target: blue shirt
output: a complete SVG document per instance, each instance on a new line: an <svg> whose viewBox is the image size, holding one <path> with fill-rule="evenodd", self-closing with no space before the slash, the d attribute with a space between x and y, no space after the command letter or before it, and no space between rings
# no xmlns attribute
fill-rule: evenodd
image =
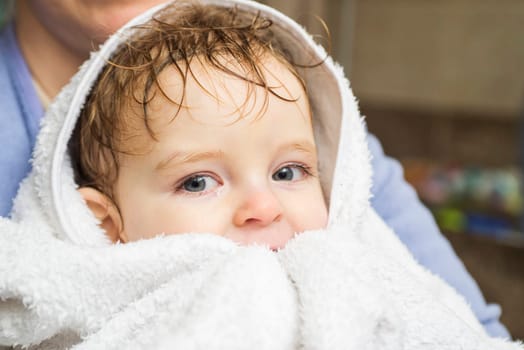
<svg viewBox="0 0 524 350"><path fill-rule="evenodd" d="M19 184L25 177L31 169L29 161L38 131L40 120L44 112L32 83L31 75L18 47L13 27L8 25L0 33L0 159L0 216L7 216L12 206L12 201L16 194Z"/></svg>
<svg viewBox="0 0 524 350"><path fill-rule="evenodd" d="M402 169L398 162L385 156L377 139L369 134L368 139L372 157L373 175L372 204L376 211L395 232L419 262L434 273L440 276L466 298L478 318L490 335L509 338L508 332L499 321L500 309L497 305L487 305L478 287L454 252L450 245L440 232L431 214L421 203L412 187L404 181ZM7 26L0 34L0 151L2 155L0 159L0 215L8 216L20 182L31 169L29 161L38 130L39 123L44 111L39 101L31 79L31 75L18 47L12 26Z"/></svg>

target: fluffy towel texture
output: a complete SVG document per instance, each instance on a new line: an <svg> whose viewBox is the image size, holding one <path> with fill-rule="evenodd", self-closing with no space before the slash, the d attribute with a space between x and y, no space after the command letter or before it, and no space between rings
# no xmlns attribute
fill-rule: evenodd
<svg viewBox="0 0 524 350"><path fill-rule="evenodd" d="M131 31L124 28L107 42L82 68L49 109L35 150L33 171L23 184L17 197L13 219L0 219L0 345L18 344L43 349L75 348L82 349L322 349L523 349L522 345L488 337L462 298L439 279L418 266L404 247L371 209L368 201L371 176L364 127L354 98L341 69L328 59L319 67L302 71L310 90L323 190L328 195L330 215L328 229L298 235L281 251L274 253L264 247L241 247L221 237L204 234L185 234L161 237L124 245L110 245L76 190L66 147L77 117L92 84L105 61ZM253 2L234 0L212 2L263 14L273 20L277 36L288 44L292 51L307 62L320 62L326 55L297 24L276 11ZM132 21L126 28L147 21L158 7ZM32 264L33 256L47 259L47 264Z"/></svg>

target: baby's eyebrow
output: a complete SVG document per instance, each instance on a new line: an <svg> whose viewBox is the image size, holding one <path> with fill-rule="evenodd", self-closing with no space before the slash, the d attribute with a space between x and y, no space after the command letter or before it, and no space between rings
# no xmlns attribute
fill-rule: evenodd
<svg viewBox="0 0 524 350"><path fill-rule="evenodd" d="M204 160L222 158L224 157L224 152L220 150L215 151L193 152L180 151L172 152L170 156L163 160L159 162L155 168L156 171L160 171L170 167L176 166L177 164L186 163L192 163Z"/></svg>
<svg viewBox="0 0 524 350"><path fill-rule="evenodd" d="M313 155L316 155L316 148L312 142L308 140L301 140L294 142L285 144L279 147L279 151L283 152L284 151L296 150Z"/></svg>

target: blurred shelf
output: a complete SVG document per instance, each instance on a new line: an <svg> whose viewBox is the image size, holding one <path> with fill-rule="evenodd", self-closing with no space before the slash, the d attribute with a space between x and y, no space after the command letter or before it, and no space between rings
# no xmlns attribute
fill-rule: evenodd
<svg viewBox="0 0 524 350"><path fill-rule="evenodd" d="M520 238L516 240L496 240L478 235L468 234L444 233L470 273L478 283L488 303L498 303L502 309L501 321L508 329L513 337L519 339L524 339L524 247Z"/></svg>

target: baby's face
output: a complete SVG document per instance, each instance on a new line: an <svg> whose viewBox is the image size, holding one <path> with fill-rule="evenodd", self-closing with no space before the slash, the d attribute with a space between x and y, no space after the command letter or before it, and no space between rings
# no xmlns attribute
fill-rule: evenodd
<svg viewBox="0 0 524 350"><path fill-rule="evenodd" d="M270 86L276 87L275 91L283 97L296 99L296 102L285 101L239 79L202 65L195 60L190 66L198 81L188 76L184 105L173 120L177 107L158 91L149 107L149 117L156 135L156 142L146 135L142 141L147 140L150 150L143 155L123 156L115 189L116 198L122 217L124 242L152 237L160 233L171 234L190 232L197 233L211 233L223 236L241 244L262 244L274 249L282 248L295 234L306 230L324 228L327 222L327 211L318 177L316 149L307 97L296 77L282 64L273 58L267 58L264 63ZM171 67L160 74L160 82L165 94L178 102L182 89L180 78Z"/></svg>

